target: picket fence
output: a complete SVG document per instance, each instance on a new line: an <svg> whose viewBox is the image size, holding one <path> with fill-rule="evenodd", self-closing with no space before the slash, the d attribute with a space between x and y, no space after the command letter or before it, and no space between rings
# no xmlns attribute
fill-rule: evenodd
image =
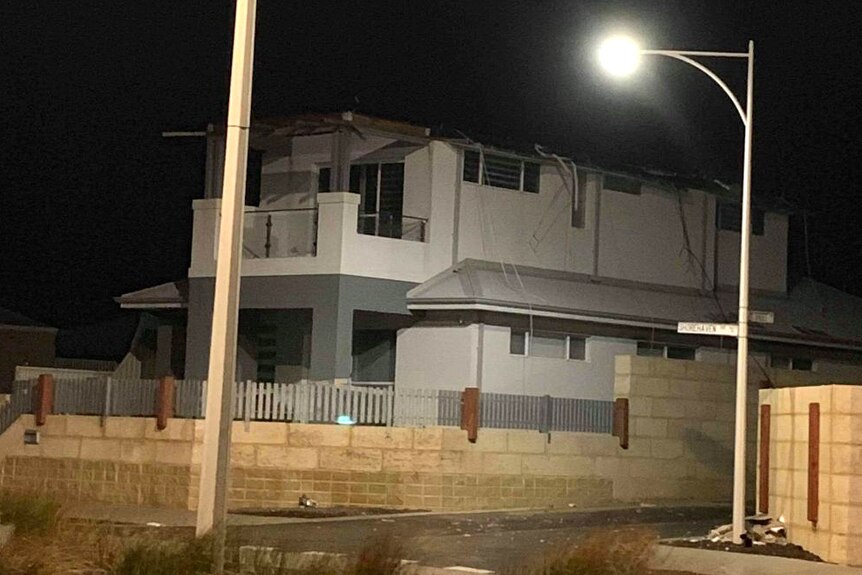
<svg viewBox="0 0 862 575"><path fill-rule="evenodd" d="M277 383L246 381L234 384L233 416L235 420L254 421L279 421L305 423L331 423L346 422L363 425L421 427L428 426L458 426L461 420L461 393L453 390L400 389L396 387L353 384L335 384L323 382ZM488 428L533 429L544 432L563 431L611 433L614 403L607 401L491 393L481 393L480 398L480 426ZM159 381L106 378L77 380L57 379L54 384L54 413L83 415L155 417ZM191 380L175 381L174 416L181 418L203 418L206 408L206 382ZM10 401L0 407L0 433L23 413L32 412L35 381L16 382Z"/></svg>

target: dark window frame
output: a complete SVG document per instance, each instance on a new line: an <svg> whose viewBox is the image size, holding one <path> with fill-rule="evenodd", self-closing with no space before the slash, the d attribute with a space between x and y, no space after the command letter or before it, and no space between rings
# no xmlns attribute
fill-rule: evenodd
<svg viewBox="0 0 862 575"><path fill-rule="evenodd" d="M469 149L465 149L462 158L463 163L461 175L462 181L484 186L513 191L519 191L539 195L541 186L541 162L527 160L501 154L489 153ZM518 186L514 187L513 182L507 185L501 173L492 175L488 169L488 158L492 162L499 162L501 170L505 169L502 164L519 164L519 179Z"/></svg>

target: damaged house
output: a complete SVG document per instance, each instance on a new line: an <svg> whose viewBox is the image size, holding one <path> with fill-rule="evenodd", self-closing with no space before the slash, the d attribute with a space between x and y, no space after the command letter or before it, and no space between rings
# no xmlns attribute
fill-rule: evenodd
<svg viewBox="0 0 862 575"><path fill-rule="evenodd" d="M389 384L404 388L460 390L471 385L490 392L611 400L616 355L646 355L718 363L734 363L735 339L676 334L677 321L735 321L740 233L738 190L709 182L647 172L622 172L579 163L541 150L520 154L461 138L438 137L426 128L350 113L260 121L252 128L243 247L238 379L281 382L320 381ZM787 269L788 211L766 204L754 206L751 257L752 309L774 312L774 324L752 325L751 355L758 365L795 370L812 370L841 379L862 372L862 300L807 279L789 287ZM145 309L163 321L157 336L157 363L181 378L203 379L207 373L225 133L208 128L205 197L194 201L194 235L188 278L118 297L123 309Z"/></svg>

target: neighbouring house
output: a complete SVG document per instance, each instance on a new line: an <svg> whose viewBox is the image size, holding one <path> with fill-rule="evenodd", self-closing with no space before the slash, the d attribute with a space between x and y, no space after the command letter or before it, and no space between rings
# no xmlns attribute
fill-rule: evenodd
<svg viewBox="0 0 862 575"><path fill-rule="evenodd" d="M462 138L437 137L427 128L345 112L257 122L251 130L244 229L237 378L291 383L300 380L394 384L397 388L452 389L477 386L481 391L610 400L614 392L614 357L621 355L642 355L733 364L735 339L675 333L678 321L735 322L740 230L739 188L647 170L619 171L551 155L537 147L534 152L516 152ZM765 202L753 208L751 259L752 309L774 312L774 323L751 325L751 353L756 366L817 372L844 382L862 375L862 300L809 279L787 286L788 211ZM188 278L123 295L117 299L123 308L145 310L157 318L154 377L170 373L190 379L205 379L208 360L224 150L224 131L208 128L205 198L194 201L194 233Z"/></svg>
<svg viewBox="0 0 862 575"><path fill-rule="evenodd" d="M15 312L0 307L0 393L9 393L15 377L16 366L23 365L54 365L55 359L55 341L57 333L57 329L40 323Z"/></svg>

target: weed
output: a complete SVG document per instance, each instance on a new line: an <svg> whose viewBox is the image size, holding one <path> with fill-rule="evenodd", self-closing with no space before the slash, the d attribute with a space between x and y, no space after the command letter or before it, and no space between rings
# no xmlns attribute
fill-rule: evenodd
<svg viewBox="0 0 862 575"><path fill-rule="evenodd" d="M35 494L3 492L0 496L0 521L5 524L14 524L18 535L44 535L52 531L58 522L60 511L60 504L55 500L47 496Z"/></svg>
<svg viewBox="0 0 862 575"><path fill-rule="evenodd" d="M210 571L212 555L212 547L210 539L194 539L182 542L158 541L140 539L129 544L123 551L113 571L115 575L190 575L205 574Z"/></svg>
<svg viewBox="0 0 862 575"><path fill-rule="evenodd" d="M653 551L653 547L657 537L649 530L634 529L622 531L601 530L593 533L579 545L546 557L541 565L523 567L514 571L511 575L643 575L649 573L647 565Z"/></svg>

